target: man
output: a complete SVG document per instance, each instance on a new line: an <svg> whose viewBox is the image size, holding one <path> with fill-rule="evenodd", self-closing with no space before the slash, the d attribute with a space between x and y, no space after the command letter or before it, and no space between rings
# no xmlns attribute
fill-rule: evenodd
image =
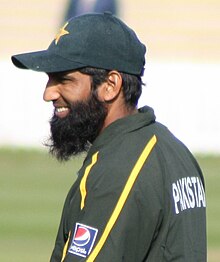
<svg viewBox="0 0 220 262"><path fill-rule="evenodd" d="M67 195L54 249L51 258L51 262L62 261L134 262L145 261L152 262L167 261L206 262L206 207L203 176L197 162L187 148L164 126L156 121L153 110L146 106L137 110L137 103L141 93L141 77L144 71L145 57L145 47L138 39L135 33L120 20L108 13L102 14L88 14L74 18L66 23L47 50L13 56L12 61L18 68L26 68L47 73L49 78L44 94L44 100L54 102L54 115L51 120L51 137L48 143L51 153L61 160L67 160L71 157L85 151L87 155L81 168L78 173L78 178Z"/></svg>

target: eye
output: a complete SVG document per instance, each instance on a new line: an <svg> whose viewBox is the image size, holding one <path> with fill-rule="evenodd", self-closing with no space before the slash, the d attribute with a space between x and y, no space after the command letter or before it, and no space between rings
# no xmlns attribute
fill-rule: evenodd
<svg viewBox="0 0 220 262"><path fill-rule="evenodd" d="M62 81L69 82L73 82L73 79L71 77L67 76L61 76L60 79Z"/></svg>
<svg viewBox="0 0 220 262"><path fill-rule="evenodd" d="M62 84L67 82L70 81L70 78L62 74L56 73L52 73L54 74L48 74L49 80L53 80L52 81L59 84L59 83L63 83Z"/></svg>

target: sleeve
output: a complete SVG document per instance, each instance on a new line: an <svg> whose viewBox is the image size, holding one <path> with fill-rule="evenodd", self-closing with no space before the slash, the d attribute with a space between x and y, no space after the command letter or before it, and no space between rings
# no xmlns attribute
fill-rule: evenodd
<svg viewBox="0 0 220 262"><path fill-rule="evenodd" d="M79 182L77 179L76 181L73 185L68 193L64 204L61 218L59 228L58 230L54 248L50 259L50 262L59 262L64 261L64 258L66 254L67 250L66 250L68 245L70 236L70 232L68 223L68 219L70 210L70 206L73 198L77 190Z"/></svg>
<svg viewBox="0 0 220 262"><path fill-rule="evenodd" d="M73 232L66 257L64 261L74 261L119 262L124 261L128 262L139 261L143 261L146 256L154 238L155 238L160 226L163 216L163 183L161 173L161 168L155 156L153 148L156 142L152 144L147 144L147 150L143 151L135 164L127 176L123 176L122 170L114 165L108 176L107 170L105 176L97 176L95 181L87 180L87 192L85 205L81 211L81 214ZM125 174L128 170L125 168ZM121 174L122 178L118 175Z"/></svg>

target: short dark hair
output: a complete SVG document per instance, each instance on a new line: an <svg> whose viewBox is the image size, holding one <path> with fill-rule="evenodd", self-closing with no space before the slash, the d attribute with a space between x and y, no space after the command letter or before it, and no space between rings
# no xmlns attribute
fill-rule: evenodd
<svg viewBox="0 0 220 262"><path fill-rule="evenodd" d="M143 70L141 75L140 76L119 72L121 74L122 78L122 88L126 105L129 107L136 107L142 92L142 85L144 85L141 79L141 78L143 74L144 70ZM84 74L90 75L92 80L92 87L95 88L107 80L108 74L111 71L109 70L102 69L90 67L85 67L78 70L79 71Z"/></svg>

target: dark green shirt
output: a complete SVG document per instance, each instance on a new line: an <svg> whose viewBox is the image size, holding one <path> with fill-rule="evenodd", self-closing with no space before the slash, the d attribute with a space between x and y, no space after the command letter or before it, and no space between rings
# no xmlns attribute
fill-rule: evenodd
<svg viewBox="0 0 220 262"><path fill-rule="evenodd" d="M137 114L120 119L109 125L93 144L79 172L78 178L70 190L65 202L61 221L53 253L50 262L71 261L124 262L169 262L174 261L183 262L206 262L206 207L204 187L204 180L200 169L196 161L185 145L181 142L164 126L156 121L153 110L148 107L143 107Z"/></svg>

